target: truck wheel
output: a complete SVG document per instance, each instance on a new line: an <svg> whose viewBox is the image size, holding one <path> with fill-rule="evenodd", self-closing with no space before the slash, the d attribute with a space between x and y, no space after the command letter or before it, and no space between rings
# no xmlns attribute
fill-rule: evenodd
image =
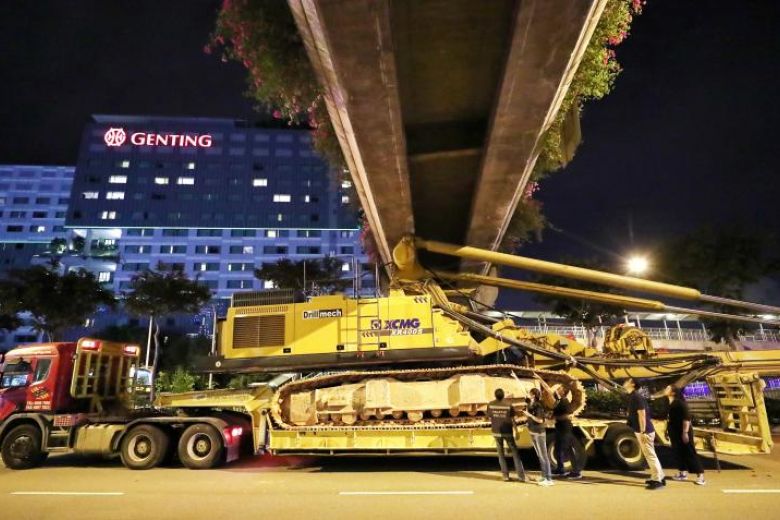
<svg viewBox="0 0 780 520"><path fill-rule="evenodd" d="M180 460L184 466L190 469L210 469L220 465L223 461L224 444L222 436L215 428L207 424L193 424L187 428L181 436L178 445L178 455Z"/></svg>
<svg viewBox="0 0 780 520"><path fill-rule="evenodd" d="M621 424L614 424L609 427L602 443L602 452L613 467L617 469L632 470L639 470L645 468L645 462L640 445L633 431L628 426Z"/></svg>
<svg viewBox="0 0 780 520"><path fill-rule="evenodd" d="M4 437L0 451L3 462L10 469L20 470L33 468L42 464L48 454L41 451L41 433L39 428L30 424L24 424L14 428Z"/></svg>
<svg viewBox="0 0 780 520"><path fill-rule="evenodd" d="M579 468L584 468L587 462L588 457L584 447L580 441L575 436L572 444L575 458ZM557 466L557 460L555 446L555 434L552 432L548 432L547 437L547 443L548 453L553 471ZM564 471L568 472L573 470L572 461L570 460L566 460L563 465Z"/></svg>
<svg viewBox="0 0 780 520"><path fill-rule="evenodd" d="M139 425L131 429L123 438L120 449L120 456L123 463L127 468L135 470L144 470L154 468L162 462L167 452L169 441L168 436L160 429L151 425Z"/></svg>

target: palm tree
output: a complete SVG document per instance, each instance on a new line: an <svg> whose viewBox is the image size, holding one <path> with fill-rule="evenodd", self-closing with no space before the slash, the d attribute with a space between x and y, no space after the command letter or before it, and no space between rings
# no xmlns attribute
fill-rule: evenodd
<svg viewBox="0 0 780 520"><path fill-rule="evenodd" d="M130 282L130 292L125 295L125 307L128 311L137 316L149 316L154 326L154 354L151 371L154 379L158 366L160 355L159 332L160 334L159 318L172 314L183 313L197 313L211 298L211 293L208 288L194 280L189 279L183 271L178 269L163 271L146 271L136 274Z"/></svg>

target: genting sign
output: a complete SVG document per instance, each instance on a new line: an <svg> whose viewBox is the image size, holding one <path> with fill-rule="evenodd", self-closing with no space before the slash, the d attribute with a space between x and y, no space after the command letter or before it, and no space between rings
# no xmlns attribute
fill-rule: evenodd
<svg viewBox="0 0 780 520"><path fill-rule="evenodd" d="M200 135L190 135L165 133L135 132L130 135L130 143L137 146L164 146L187 147L202 147L207 148L212 146L212 136L208 134ZM123 145L127 139L127 134L123 128L109 128L104 135L104 141L107 146L112 147L118 147Z"/></svg>

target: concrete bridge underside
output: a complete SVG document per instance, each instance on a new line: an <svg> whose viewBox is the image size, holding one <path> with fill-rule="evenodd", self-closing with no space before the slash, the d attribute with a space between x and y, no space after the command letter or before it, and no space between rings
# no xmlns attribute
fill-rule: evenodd
<svg viewBox="0 0 780 520"><path fill-rule="evenodd" d="M391 248L405 233L414 233L425 238L497 249L536 161L540 139L553 120L604 6L604 0L288 0L319 80L325 92L329 113L384 261L389 261ZM457 266L451 259L427 259L441 266Z"/></svg>

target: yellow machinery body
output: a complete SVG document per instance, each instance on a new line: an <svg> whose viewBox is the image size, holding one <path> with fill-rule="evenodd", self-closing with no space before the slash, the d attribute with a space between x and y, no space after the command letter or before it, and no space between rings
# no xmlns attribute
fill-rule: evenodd
<svg viewBox="0 0 780 520"><path fill-rule="evenodd" d="M479 348L467 329L435 308L429 295L408 295L400 291L392 291L388 297L354 299L341 294L314 297L304 302L289 301L267 305L232 306L228 311L227 319L220 324L219 336L220 356L211 359L209 370L227 372L253 372L316 369L428 361L465 360L479 356Z"/></svg>

